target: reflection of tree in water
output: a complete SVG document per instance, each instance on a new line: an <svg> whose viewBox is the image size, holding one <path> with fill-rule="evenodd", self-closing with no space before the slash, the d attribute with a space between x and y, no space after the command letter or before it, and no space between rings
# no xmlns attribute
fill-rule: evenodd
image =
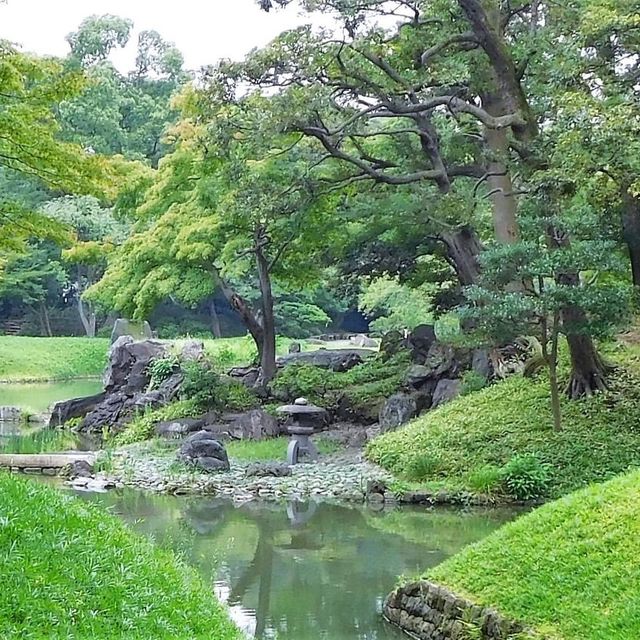
<svg viewBox="0 0 640 640"><path fill-rule="evenodd" d="M383 624L378 614L382 599L393 587L399 574L413 574L441 561L460 546L484 535L504 519L490 512L482 514L402 509L375 514L361 508L323 504L304 516L306 505L288 505L248 503L239 508L215 498L176 498L127 493L123 497L113 493L94 498L124 517L138 530L152 537L162 545L175 549L208 580L226 584L229 590L228 604L255 611L255 638L272 638L276 632L278 640L382 640L402 638L395 630Z"/></svg>

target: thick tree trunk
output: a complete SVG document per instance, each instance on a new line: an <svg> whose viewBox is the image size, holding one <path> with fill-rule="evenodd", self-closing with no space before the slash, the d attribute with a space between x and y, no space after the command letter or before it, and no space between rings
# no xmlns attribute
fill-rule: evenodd
<svg viewBox="0 0 640 640"><path fill-rule="evenodd" d="M275 328L274 305L269 265L262 251L259 248L256 252L256 259L261 295L261 301L263 336L263 348L261 354L261 361L260 374L255 386L264 387L274 378L276 371L276 333Z"/></svg>
<svg viewBox="0 0 640 640"><path fill-rule="evenodd" d="M214 298L212 299L209 306L210 312L212 333L216 339L220 339L222 336L220 321L217 311Z"/></svg>
<svg viewBox="0 0 640 640"><path fill-rule="evenodd" d="M454 269L462 287L477 283L480 273L480 269L478 260L478 256L483 249L482 245L475 232L471 227L465 226L453 232L445 232L440 234L440 238L446 247L447 253L447 260Z"/></svg>
<svg viewBox="0 0 640 640"><path fill-rule="evenodd" d="M607 389L607 374L611 371L611 367L604 361L598 353L592 337L588 332L588 320L583 309L574 304L570 304L561 309L561 315L563 330L566 337L569 349L571 362L571 373L566 392L570 398L575 399L585 396L589 397L598 391ZM580 287L579 273L575 272L562 272L555 275L557 284L566 287ZM570 238L565 234L559 234L550 228L548 235L550 245L560 249L568 247Z"/></svg>
<svg viewBox="0 0 640 640"><path fill-rule="evenodd" d="M495 239L502 244L513 244L519 240L520 232L517 216L518 205L509 168L507 164L509 152L509 141L506 129L485 129L485 139L490 158L487 164L487 180L492 206L492 215ZM483 99L485 108L492 116L501 116L508 113L504 99L495 95L486 95Z"/></svg>
<svg viewBox="0 0 640 640"><path fill-rule="evenodd" d="M257 347L259 360L262 360L263 344L263 338L264 332L261 324L258 320L249 303L230 287L226 281L221 277L218 271L214 267L212 274L216 286L219 287L232 309L240 316L241 320L251 335Z"/></svg>
<svg viewBox="0 0 640 640"><path fill-rule="evenodd" d="M622 194L623 208L622 219L623 237L628 249L630 259L633 282L635 287L640 287L640 200L629 192L625 186Z"/></svg>

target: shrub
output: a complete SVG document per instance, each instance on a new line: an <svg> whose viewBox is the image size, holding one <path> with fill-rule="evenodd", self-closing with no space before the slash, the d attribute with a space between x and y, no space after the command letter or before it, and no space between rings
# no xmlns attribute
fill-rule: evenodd
<svg viewBox="0 0 640 640"><path fill-rule="evenodd" d="M315 403L322 404L329 389L331 389L334 377L339 374L309 364L294 364L286 367L280 372L272 383L272 389L276 395L291 401L298 397L304 397Z"/></svg>
<svg viewBox="0 0 640 640"><path fill-rule="evenodd" d="M481 390L487 386L487 381L483 376L475 371L471 370L466 372L462 377L460 395L466 395Z"/></svg>
<svg viewBox="0 0 640 640"><path fill-rule="evenodd" d="M217 404L222 408L230 410L241 411L249 409L256 406L258 402L255 394L241 383L236 381L232 381L222 383L218 390Z"/></svg>
<svg viewBox="0 0 640 640"><path fill-rule="evenodd" d="M181 386L180 395L180 400L191 400L202 412L221 405L220 391L221 383L220 376L206 362L192 361L183 364L182 368L184 376L184 380Z"/></svg>
<svg viewBox="0 0 640 640"><path fill-rule="evenodd" d="M507 493L519 500L529 500L539 498L545 495L549 488L550 480L549 465L544 464L534 455L526 454L516 456L500 469L502 484Z"/></svg>
<svg viewBox="0 0 640 640"><path fill-rule="evenodd" d="M180 365L177 357L172 355L155 359L147 366L147 372L150 378L150 387L154 389L158 388L164 381L180 370Z"/></svg>

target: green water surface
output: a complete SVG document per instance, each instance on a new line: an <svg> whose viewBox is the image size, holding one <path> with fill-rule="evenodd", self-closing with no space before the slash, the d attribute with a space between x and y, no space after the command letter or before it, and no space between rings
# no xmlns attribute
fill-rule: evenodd
<svg viewBox="0 0 640 640"><path fill-rule="evenodd" d="M465 546L482 538L517 514L511 510L431 510L403 508L378 512L366 508L331 504L282 504L248 503L240 507L216 498L183 498L128 492L80 495L85 499L101 504L159 545L176 552L199 571L221 600L227 603L235 621L250 637L267 640L399 640L406 637L381 618L383 599L402 574L412 576L442 561Z"/></svg>

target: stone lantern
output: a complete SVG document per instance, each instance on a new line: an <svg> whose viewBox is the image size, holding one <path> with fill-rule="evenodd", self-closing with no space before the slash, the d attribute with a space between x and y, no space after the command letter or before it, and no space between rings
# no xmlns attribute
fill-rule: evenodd
<svg viewBox="0 0 640 640"><path fill-rule="evenodd" d="M313 461L317 461L319 453L310 437L315 431L315 426L318 422L326 420L327 414L326 410L322 408L309 403L305 398L297 398L293 404L278 407L277 412L288 417L288 425L287 430L291 437L287 451L287 463L293 465L298 463L300 455L306 455Z"/></svg>

